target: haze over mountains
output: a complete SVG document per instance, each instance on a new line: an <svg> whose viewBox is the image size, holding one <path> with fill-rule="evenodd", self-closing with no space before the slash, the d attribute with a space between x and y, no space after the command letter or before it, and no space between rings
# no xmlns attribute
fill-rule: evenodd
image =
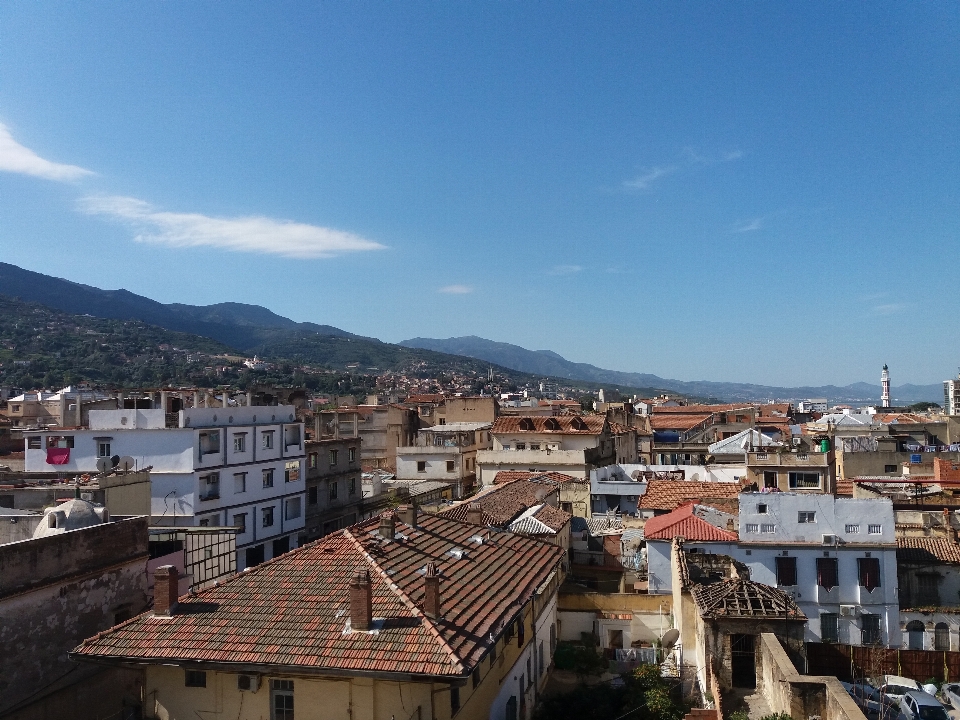
<svg viewBox="0 0 960 720"><path fill-rule="evenodd" d="M8 263L0 263L0 294L40 303L67 312L120 320L135 319L167 329L191 333L214 339L247 354L257 353L287 357L306 356L312 362L327 362L334 365L352 361L383 370L426 351L433 362L443 362L443 355L474 359L523 373L615 387L668 391L695 397L708 397L732 401L825 397L834 402L879 402L880 385L857 383L845 386L777 387L739 383L672 380L650 374L609 370L584 363L574 363L549 350L532 351L522 347L472 336L444 339L414 338L395 345L356 335L330 325L294 322L261 306L229 302L206 306L164 304L122 289L105 290L22 269ZM907 404L920 401L942 401L942 385L907 385L893 386L894 403Z"/></svg>

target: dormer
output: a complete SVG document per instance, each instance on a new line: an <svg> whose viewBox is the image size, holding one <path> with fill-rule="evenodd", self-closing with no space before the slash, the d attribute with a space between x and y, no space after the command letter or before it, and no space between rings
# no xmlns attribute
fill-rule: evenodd
<svg viewBox="0 0 960 720"><path fill-rule="evenodd" d="M527 431L531 431L535 430L535 427L533 419L528 417L525 417L521 419L519 426L520 430Z"/></svg>
<svg viewBox="0 0 960 720"><path fill-rule="evenodd" d="M551 417L546 420L545 425L545 430L556 431L560 431L561 427L558 420L553 417Z"/></svg>
<svg viewBox="0 0 960 720"><path fill-rule="evenodd" d="M575 416L571 422L571 427L575 430L581 431L585 431L589 429L586 423L581 416Z"/></svg>

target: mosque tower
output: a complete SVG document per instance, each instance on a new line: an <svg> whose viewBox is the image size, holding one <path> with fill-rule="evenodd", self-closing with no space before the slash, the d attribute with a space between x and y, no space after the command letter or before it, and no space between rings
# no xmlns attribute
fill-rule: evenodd
<svg viewBox="0 0 960 720"><path fill-rule="evenodd" d="M885 363L882 370L881 379L882 392L881 397L881 406L885 408L890 407L890 378L888 370L888 367Z"/></svg>

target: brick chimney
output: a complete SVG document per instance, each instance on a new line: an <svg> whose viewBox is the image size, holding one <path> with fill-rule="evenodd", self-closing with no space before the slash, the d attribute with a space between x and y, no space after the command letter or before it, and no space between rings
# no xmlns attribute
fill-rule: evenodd
<svg viewBox="0 0 960 720"><path fill-rule="evenodd" d="M370 575L368 570L361 570L350 580L350 621L352 630L365 631L369 630L372 622L372 588Z"/></svg>
<svg viewBox="0 0 960 720"><path fill-rule="evenodd" d="M440 577L435 564L431 562L427 564L424 582L424 587L425 593L424 597L423 612L428 618L437 619L440 617Z"/></svg>
<svg viewBox="0 0 960 720"><path fill-rule="evenodd" d="M157 567L154 574L154 614L169 617L175 612L179 594L178 585L179 580L177 567L171 565Z"/></svg>
<svg viewBox="0 0 960 720"><path fill-rule="evenodd" d="M395 534L396 516L392 511L388 511L381 516L379 528L379 534L384 538L390 540L395 540Z"/></svg>
<svg viewBox="0 0 960 720"><path fill-rule="evenodd" d="M480 504L475 502L469 504L466 516L466 522L478 525L483 525L483 513Z"/></svg>
<svg viewBox="0 0 960 720"><path fill-rule="evenodd" d="M418 511L415 504L406 504L398 507L397 512L400 521L411 527L416 527Z"/></svg>

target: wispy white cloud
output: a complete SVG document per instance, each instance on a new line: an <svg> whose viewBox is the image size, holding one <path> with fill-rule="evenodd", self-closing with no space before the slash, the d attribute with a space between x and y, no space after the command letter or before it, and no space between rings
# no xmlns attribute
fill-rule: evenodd
<svg viewBox="0 0 960 720"><path fill-rule="evenodd" d="M74 181L86 176L96 174L91 171L77 166L52 162L41 157L15 140L6 125L0 123L0 171L22 174L57 181L65 182Z"/></svg>
<svg viewBox="0 0 960 720"><path fill-rule="evenodd" d="M551 275L568 275L578 273L582 271L584 267L577 265L555 265L547 273Z"/></svg>
<svg viewBox="0 0 960 720"><path fill-rule="evenodd" d="M349 252L385 249L383 245L351 233L320 226L259 216L232 218L216 218L197 213L178 213L161 211L140 199L118 196L92 196L79 199L79 209L88 214L106 216L130 225L138 233L134 240L180 248L191 247L213 247L231 251L271 254L294 258L309 259L329 257Z"/></svg>
<svg viewBox="0 0 960 720"><path fill-rule="evenodd" d="M908 305L903 303L886 303L876 305L871 308L872 312L877 315L892 315L902 311L908 307Z"/></svg>
<svg viewBox="0 0 960 720"><path fill-rule="evenodd" d="M762 216L761 218L756 218L750 221L738 224L732 231L734 233L742 233L756 231L764 228L764 224Z"/></svg>
<svg viewBox="0 0 960 720"><path fill-rule="evenodd" d="M623 182L623 186L628 189L639 190L647 189L657 180L676 171L676 166L657 166L643 171L641 175L631 180L627 180Z"/></svg>
<svg viewBox="0 0 960 720"><path fill-rule="evenodd" d="M728 162L737 160L741 159L745 154L739 150L736 150L725 153L722 158L723 161Z"/></svg>
<svg viewBox="0 0 960 720"><path fill-rule="evenodd" d="M455 284L446 286L439 289L438 292L448 294L468 294L473 292L473 288L471 286Z"/></svg>

